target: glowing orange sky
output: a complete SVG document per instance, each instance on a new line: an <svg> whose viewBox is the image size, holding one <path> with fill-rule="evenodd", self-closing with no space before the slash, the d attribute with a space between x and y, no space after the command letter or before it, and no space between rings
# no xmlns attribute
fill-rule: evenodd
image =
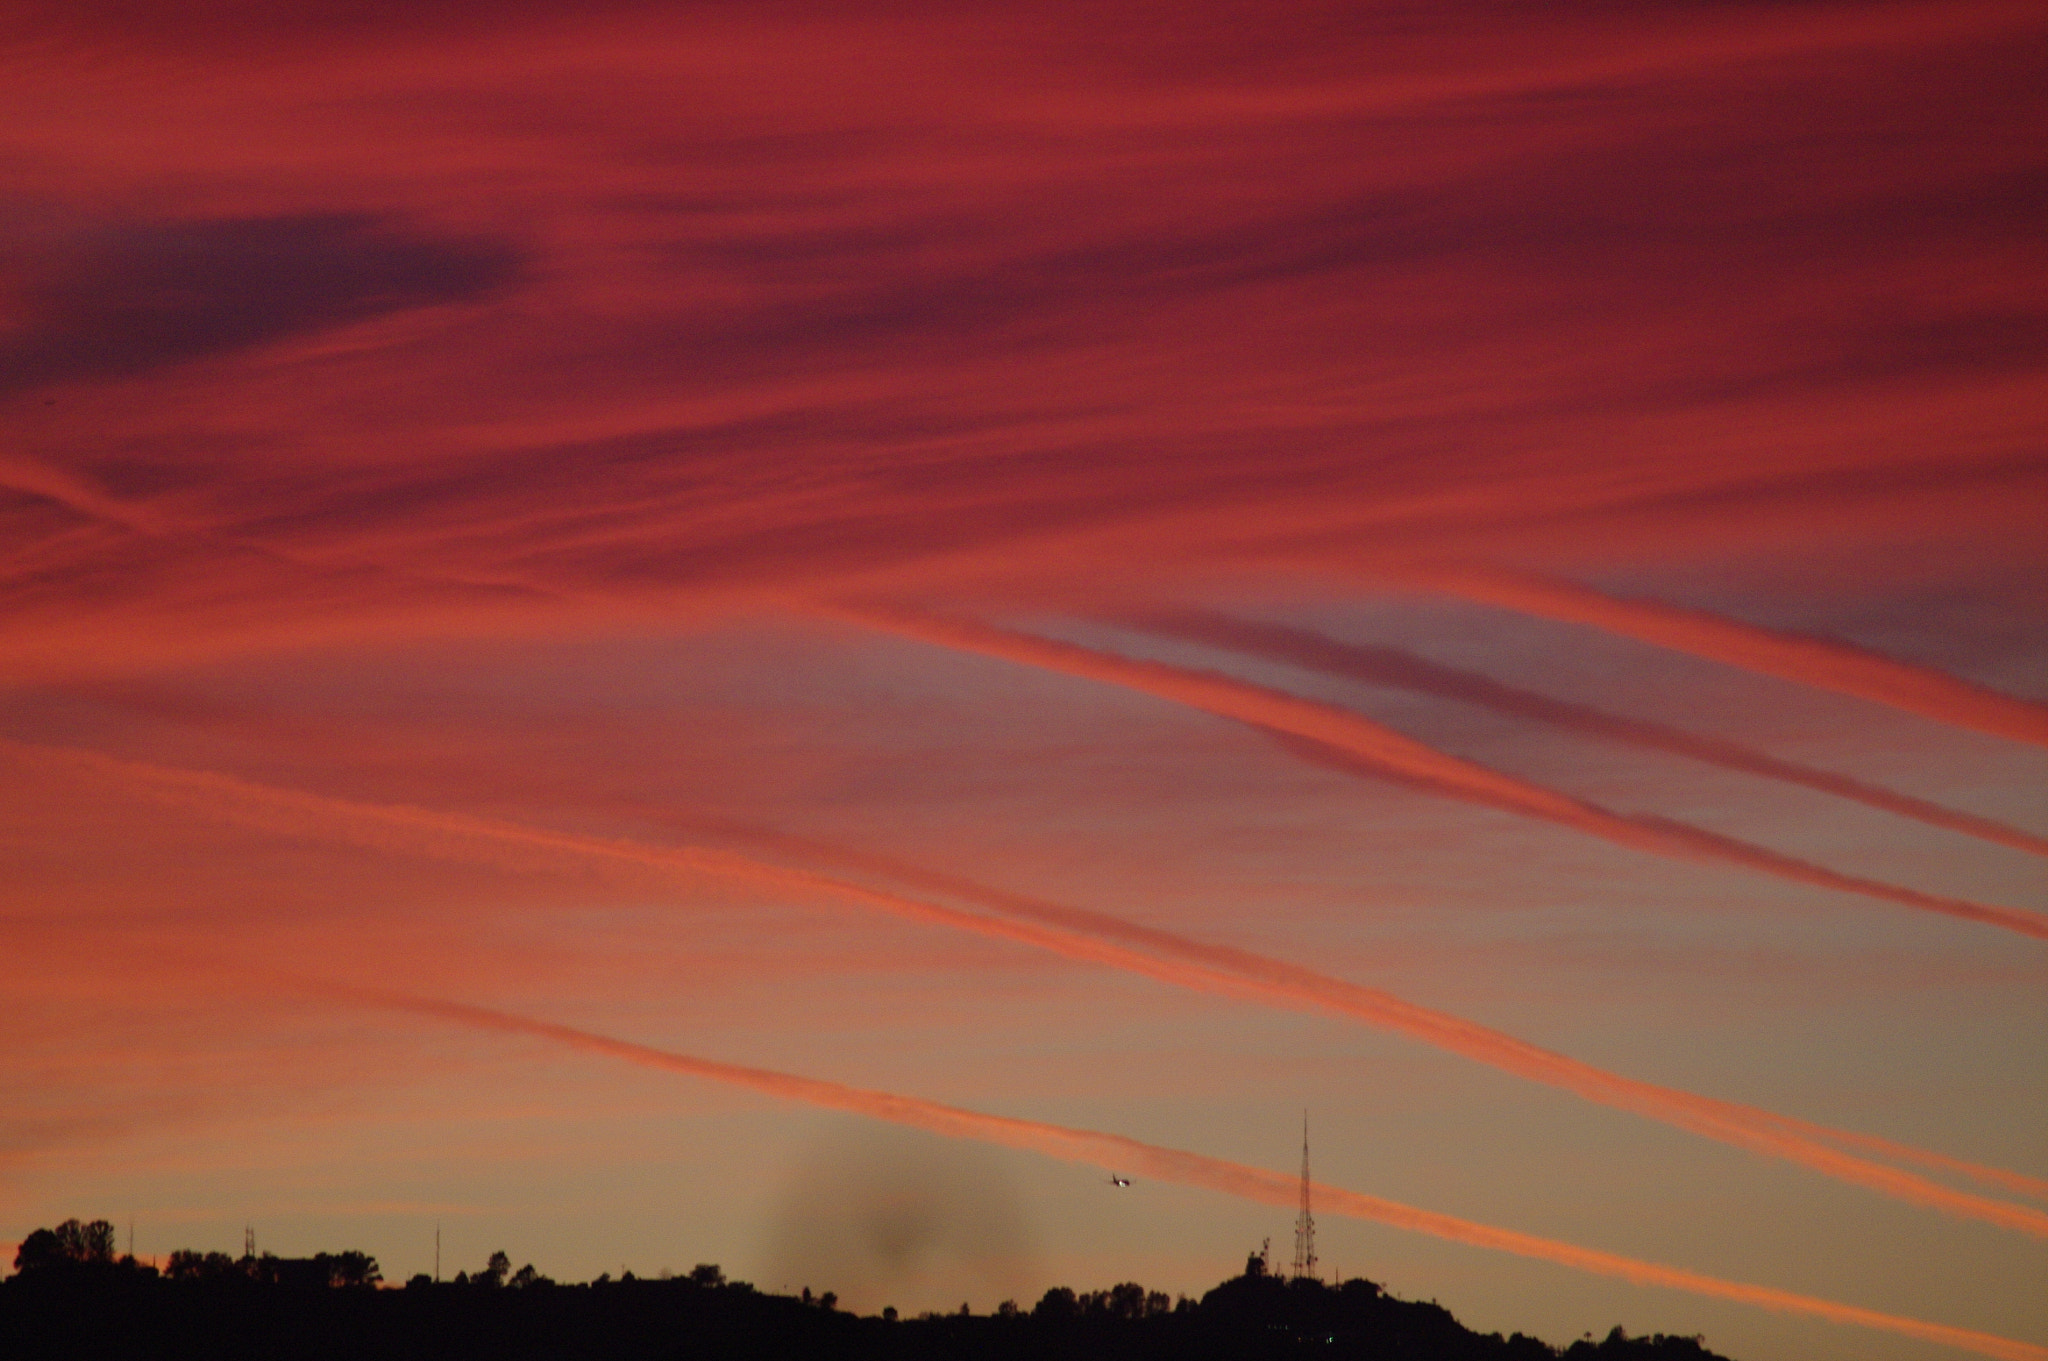
<svg viewBox="0 0 2048 1361"><path fill-rule="evenodd" d="M607 1064L520 1032L460 1029L262 980L398 990L689 1054L1285 1171L1304 1105L1329 1183L1503 1231L1923 1322L1937 1332L1863 1332L1332 1219L1324 1260L1508 1332L1696 1331L1743 1360L1947 1355L1938 1328L2048 1344L2048 954L2047 249L2048 23L2026 5L1448 7L1353 5L674 6L0 4L0 987L0 1241L73 1214L136 1219L139 1248L364 1247L397 1276L427 1267L437 1220L458 1267L501 1247L562 1277L712 1261L772 1289L843 1268L852 1305L934 1308L1124 1279L1196 1291L1289 1227L1285 1213L1176 1185L1107 1198L1088 1172L1004 1150L934 1201L931 1242L889 1269L793 1254L796 1190L861 1157L939 1159L860 1124ZM944 1230L981 1216L1021 1226L986 1252Z"/></svg>

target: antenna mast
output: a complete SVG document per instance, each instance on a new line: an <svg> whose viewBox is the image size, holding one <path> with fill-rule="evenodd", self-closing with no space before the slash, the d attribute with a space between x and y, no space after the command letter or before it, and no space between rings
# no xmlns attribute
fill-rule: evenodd
<svg viewBox="0 0 2048 1361"><path fill-rule="evenodd" d="M1307 1114L1305 1110L1304 1114L1300 1193L1300 1207L1295 1230L1295 1248L1292 1273L1295 1278L1315 1277L1317 1264L1314 1240L1315 1228L1310 1199L1310 1170Z"/></svg>

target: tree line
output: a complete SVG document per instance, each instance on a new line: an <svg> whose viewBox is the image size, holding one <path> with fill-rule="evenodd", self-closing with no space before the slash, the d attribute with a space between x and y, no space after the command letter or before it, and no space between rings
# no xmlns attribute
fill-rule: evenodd
<svg viewBox="0 0 2048 1361"><path fill-rule="evenodd" d="M418 1274L399 1287L384 1282L376 1259L360 1251L324 1252L304 1258L180 1250L159 1269L118 1253L113 1225L73 1220L28 1234L15 1255L15 1275L0 1283L0 1360L66 1361L121 1354L245 1361L334 1361L493 1358L497 1361L732 1361L764 1355L832 1361L1263 1361L1298 1356L1305 1346L1334 1361L1723 1361L1694 1336L1631 1337L1619 1326L1597 1343L1590 1335L1560 1350L1530 1336L1474 1333L1434 1302L1404 1301L1359 1277L1335 1283L1273 1275L1262 1253L1250 1256L1244 1271L1195 1299L1170 1297L1130 1281L1087 1293L1053 1286L1029 1309L1009 1300L990 1313L858 1316L838 1309L833 1294L768 1295L706 1263L683 1275L560 1284L496 1251L481 1269L442 1283Z"/></svg>

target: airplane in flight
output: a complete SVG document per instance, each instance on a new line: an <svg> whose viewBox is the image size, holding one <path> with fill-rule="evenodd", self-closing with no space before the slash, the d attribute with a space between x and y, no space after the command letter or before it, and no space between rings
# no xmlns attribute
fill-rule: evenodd
<svg viewBox="0 0 2048 1361"><path fill-rule="evenodd" d="M1129 1188L1132 1184L1129 1178L1117 1174L1113 1174L1108 1178L1108 1183L1119 1188Z"/></svg>

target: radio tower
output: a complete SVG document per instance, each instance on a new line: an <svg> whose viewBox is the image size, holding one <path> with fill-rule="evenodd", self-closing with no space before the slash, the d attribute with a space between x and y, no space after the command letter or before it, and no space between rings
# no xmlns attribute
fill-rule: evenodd
<svg viewBox="0 0 2048 1361"><path fill-rule="evenodd" d="M1307 1115L1304 1111L1304 1124L1300 1189L1300 1207L1295 1230L1295 1248L1292 1273L1295 1278L1315 1277L1317 1264L1314 1240L1315 1228L1310 1199L1310 1172Z"/></svg>

